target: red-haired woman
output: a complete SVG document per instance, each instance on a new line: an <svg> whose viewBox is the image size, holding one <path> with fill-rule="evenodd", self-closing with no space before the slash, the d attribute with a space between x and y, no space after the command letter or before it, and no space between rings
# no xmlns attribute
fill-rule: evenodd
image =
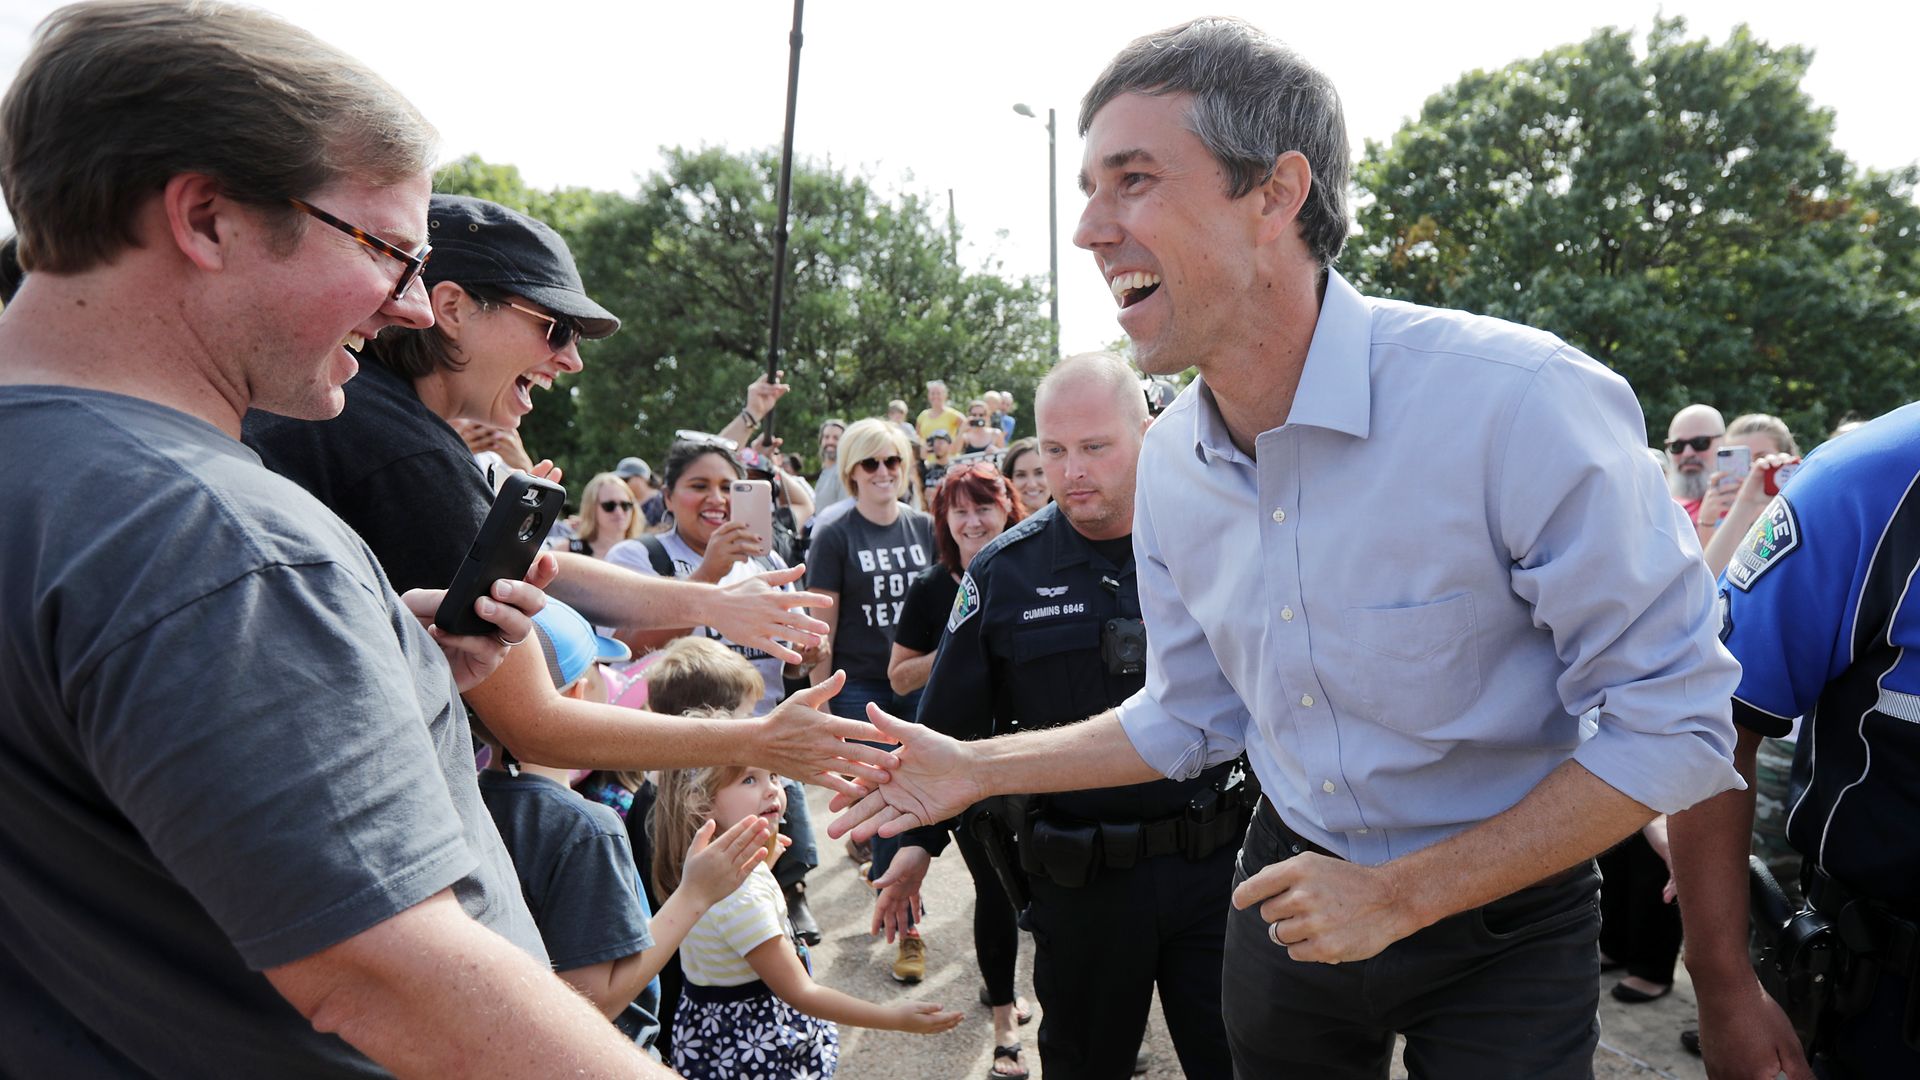
<svg viewBox="0 0 1920 1080"><path fill-rule="evenodd" d="M929 679L935 655L965 569L979 551L1025 514L1014 485L989 462L972 462L950 470L934 496L932 511L938 561L911 580L889 659L888 676L895 694L904 696L923 687ZM964 828L955 834L975 887L974 936L977 957L985 984L982 1001L992 1006L996 1050L993 1076L1012 1078L1028 1075L1020 1054L1017 1025L1031 1020L1032 1012L1014 993L1014 972L1018 946L1016 914L978 841ZM884 891L876 904L875 931L884 920L880 917L892 898ZM925 859L925 848L904 848L894 858Z"/></svg>

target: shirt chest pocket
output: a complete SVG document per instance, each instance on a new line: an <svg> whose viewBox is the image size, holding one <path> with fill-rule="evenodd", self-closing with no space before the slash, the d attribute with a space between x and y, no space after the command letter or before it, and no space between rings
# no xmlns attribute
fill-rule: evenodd
<svg viewBox="0 0 1920 1080"><path fill-rule="evenodd" d="M1426 604L1391 607L1351 607L1344 612L1343 625L1356 667L1349 678L1369 719L1407 734L1424 734L1459 716L1480 694L1480 677L1472 596L1463 594Z"/></svg>
<svg viewBox="0 0 1920 1080"><path fill-rule="evenodd" d="M1105 678L1100 653L1100 625L1087 619L1076 619L1017 626L1012 635L1016 709L1023 726L1049 726L1085 719L1107 707Z"/></svg>

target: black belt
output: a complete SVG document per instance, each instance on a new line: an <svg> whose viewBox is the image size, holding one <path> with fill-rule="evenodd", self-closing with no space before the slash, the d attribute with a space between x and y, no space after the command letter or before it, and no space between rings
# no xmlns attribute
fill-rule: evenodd
<svg viewBox="0 0 1920 1080"><path fill-rule="evenodd" d="M1270 801L1263 796L1260 800L1255 814L1256 820L1261 821L1275 831L1290 856L1309 852L1345 861L1343 857L1302 836L1286 824ZM1592 868L1591 860L1575 865L1533 883L1529 887L1553 886L1565 883L1590 872Z"/></svg>
<svg viewBox="0 0 1920 1080"><path fill-rule="evenodd" d="M1903 977L1911 977L1916 971L1916 957L1920 955L1920 927L1912 920L1895 913L1887 905L1855 892L1809 861L1802 876L1807 905L1830 918L1842 941L1850 951L1873 959L1884 970Z"/></svg>

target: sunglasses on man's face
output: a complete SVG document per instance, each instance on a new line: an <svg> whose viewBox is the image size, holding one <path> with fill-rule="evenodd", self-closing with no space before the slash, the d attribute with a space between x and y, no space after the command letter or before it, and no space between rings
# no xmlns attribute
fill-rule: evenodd
<svg viewBox="0 0 1920 1080"><path fill-rule="evenodd" d="M582 335L578 326L567 320L542 313L523 306L506 299L505 305L517 311L549 323L546 333L546 341L555 352L563 350Z"/></svg>
<svg viewBox="0 0 1920 1080"><path fill-rule="evenodd" d="M1700 436L1669 441L1666 445L1668 452L1673 455L1677 455L1690 446L1695 452L1704 453L1720 435Z"/></svg>
<svg viewBox="0 0 1920 1080"><path fill-rule="evenodd" d="M288 202L298 210L341 231L368 248L402 263L404 268L391 295L394 302L403 299L414 283L420 278L431 252L431 245L423 243L417 252L410 253L362 229L296 198L288 198Z"/></svg>
<svg viewBox="0 0 1920 1080"><path fill-rule="evenodd" d="M902 465L902 458L897 455L891 455L883 459L869 458L863 459L856 464L863 472L872 473L877 471L883 466L890 470L896 470Z"/></svg>
<svg viewBox="0 0 1920 1080"><path fill-rule="evenodd" d="M615 500L601 500L599 506L603 512L612 513L617 511L632 512L636 505L633 501Z"/></svg>

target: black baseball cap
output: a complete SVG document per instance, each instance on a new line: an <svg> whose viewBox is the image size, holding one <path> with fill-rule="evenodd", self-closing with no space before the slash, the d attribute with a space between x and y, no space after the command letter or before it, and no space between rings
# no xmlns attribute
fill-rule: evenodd
<svg viewBox="0 0 1920 1080"><path fill-rule="evenodd" d="M432 251L423 275L428 287L443 281L492 288L517 295L578 323L585 338L606 338L619 329L621 320L588 297L568 247L556 231L544 223L493 202L468 196L433 194L429 207L429 235Z"/></svg>

